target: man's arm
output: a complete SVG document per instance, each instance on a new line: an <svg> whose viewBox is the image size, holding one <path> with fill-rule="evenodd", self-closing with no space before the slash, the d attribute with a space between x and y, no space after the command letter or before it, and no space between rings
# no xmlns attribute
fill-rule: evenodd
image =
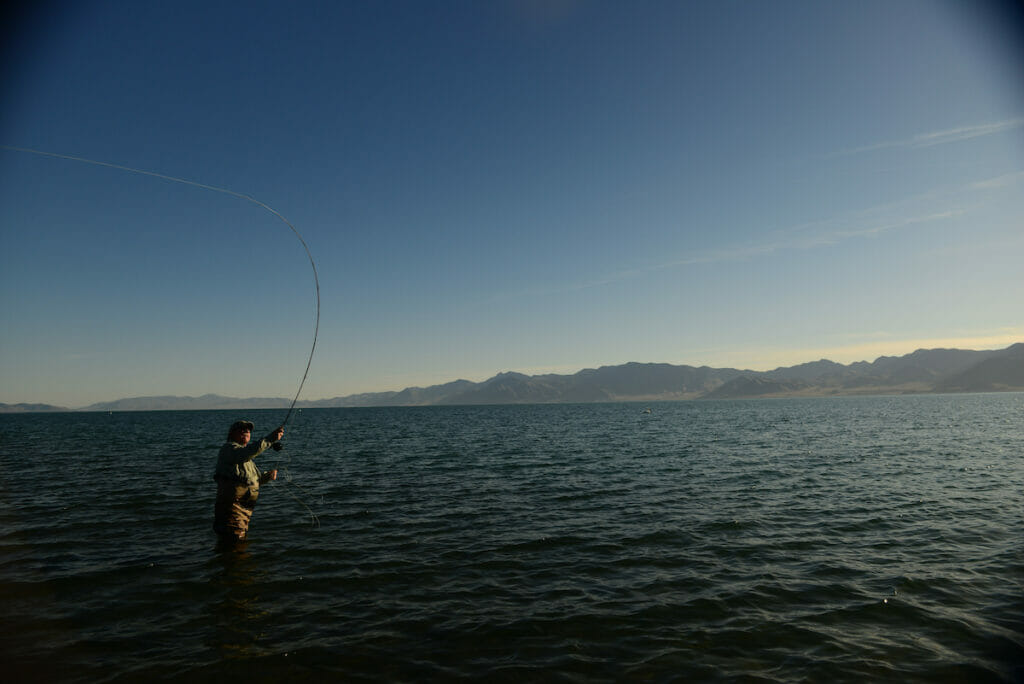
<svg viewBox="0 0 1024 684"><path fill-rule="evenodd" d="M280 427L260 440L252 442L248 445L243 447L239 446L231 450L229 461L239 465L251 460L271 446L273 442L278 441L283 437L284 431L283 427Z"/></svg>

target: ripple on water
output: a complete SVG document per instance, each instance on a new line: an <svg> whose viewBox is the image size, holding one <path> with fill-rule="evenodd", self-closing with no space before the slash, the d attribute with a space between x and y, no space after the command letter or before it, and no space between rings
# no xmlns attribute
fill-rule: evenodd
<svg viewBox="0 0 1024 684"><path fill-rule="evenodd" d="M534 406L302 411L280 463L289 477L266 487L254 518L253 540L232 554L215 554L210 526L215 439L191 429L200 424L217 436L236 416L222 412L0 417L6 440L0 444L0 468L23 473L0 491L0 626L18 667L43 679L98 681L115 678L416 680L445 679L604 681L635 680L755 680L976 681L1024 679L1021 518L1016 502L1024 483L1024 437L1018 429L1022 394L660 404L638 421L635 405ZM173 463L170 474L141 473L138 463ZM256 411L250 418L269 425L280 416ZM77 438L84 431L100 436L95 446Z"/></svg>

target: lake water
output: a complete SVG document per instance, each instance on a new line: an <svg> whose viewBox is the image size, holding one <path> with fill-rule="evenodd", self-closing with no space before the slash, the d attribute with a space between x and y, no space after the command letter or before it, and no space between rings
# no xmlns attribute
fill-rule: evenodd
<svg viewBox="0 0 1024 684"><path fill-rule="evenodd" d="M282 420L284 411L83 413L0 415L0 640L6 681L277 680L410 681L468 679L495 681L1024 681L1024 393L669 403L619 404L305 410L292 416L284 451L259 457L264 469L277 464L283 477L263 488L247 544L232 553L217 552L211 528L216 454L231 421L247 416L262 435Z"/></svg>

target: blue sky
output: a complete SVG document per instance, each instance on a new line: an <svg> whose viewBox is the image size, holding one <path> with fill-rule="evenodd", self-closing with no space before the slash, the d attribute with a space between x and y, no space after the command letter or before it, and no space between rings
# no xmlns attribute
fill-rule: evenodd
<svg viewBox="0 0 1024 684"><path fill-rule="evenodd" d="M322 302L319 342L303 399L490 377L499 371L562 372L635 361L766 369L825 357L845 363L927 347L1000 348L1024 338L1024 33L1009 5L941 2L610 2L468 1L454 2L54 3L6 23L0 142L157 172L250 195L286 216L304 236L319 268ZM301 245L285 224L262 208L229 195L74 161L0 149L0 402L41 401L70 406L140 394L294 396L313 339L313 274Z"/></svg>

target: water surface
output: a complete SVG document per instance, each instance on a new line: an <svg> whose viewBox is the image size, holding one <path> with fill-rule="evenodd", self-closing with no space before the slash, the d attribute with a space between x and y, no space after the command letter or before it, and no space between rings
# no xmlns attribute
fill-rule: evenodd
<svg viewBox="0 0 1024 684"><path fill-rule="evenodd" d="M203 681L226 677L413 681L453 679L588 681L657 680L1023 681L1024 671L1024 558L1021 496L1024 491L1024 394L969 395L660 403L620 404L303 410L292 418L284 452L261 456L263 467L281 467L282 480L264 487L246 546L233 553L217 552L211 527L216 453L231 422L246 416L267 432L283 418L283 411L79 413L0 416L0 592L3 653L9 676L92 682L149 677Z"/></svg>

